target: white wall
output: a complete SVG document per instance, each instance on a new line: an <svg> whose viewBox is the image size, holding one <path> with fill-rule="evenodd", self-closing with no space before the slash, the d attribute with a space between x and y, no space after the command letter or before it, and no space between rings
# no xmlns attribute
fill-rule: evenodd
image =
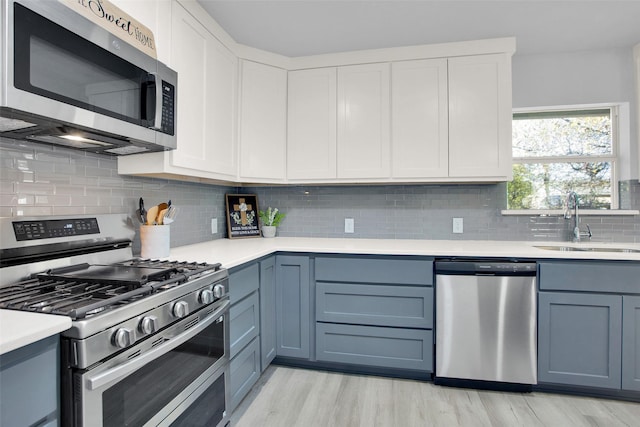
<svg viewBox="0 0 640 427"><path fill-rule="evenodd" d="M620 169L620 180L639 178L638 163L638 101L635 94L634 69L632 48L620 48L620 49L532 55L513 55L513 108L562 105L625 102L630 103L630 127L631 143L629 147L621 147L622 158L629 160Z"/></svg>

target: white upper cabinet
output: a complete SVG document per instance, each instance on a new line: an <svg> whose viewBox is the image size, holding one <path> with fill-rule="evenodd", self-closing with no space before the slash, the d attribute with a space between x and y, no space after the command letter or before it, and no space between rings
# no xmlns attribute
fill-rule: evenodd
<svg viewBox="0 0 640 427"><path fill-rule="evenodd" d="M453 58L449 59L449 176L457 178L483 178L501 180L511 179L512 171L511 142L512 99L511 94L511 69L510 54L495 54Z"/></svg>
<svg viewBox="0 0 640 427"><path fill-rule="evenodd" d="M288 179L292 182L400 182L501 181L511 178L511 79L509 54L489 54L485 55L403 61L340 67L334 68L309 69L290 72L288 115Z"/></svg>
<svg viewBox="0 0 640 427"><path fill-rule="evenodd" d="M390 177L390 65L386 63L357 65L338 68L338 81L337 104L338 109L337 130L337 178L368 180L366 179L386 178Z"/></svg>
<svg viewBox="0 0 640 427"><path fill-rule="evenodd" d="M515 50L515 38L381 49L293 58L289 58L238 44L213 20L195 0L112 0L114 4L153 31L159 59L178 72L177 105L177 149L170 152L138 154L118 157L118 173L217 183L292 183L491 182L509 180L511 175L511 56Z"/></svg>
<svg viewBox="0 0 640 427"><path fill-rule="evenodd" d="M280 182L286 179L286 152L287 88L287 72L283 69L250 61L241 61L240 120L239 142L240 146L240 181L250 180L254 182Z"/></svg>
<svg viewBox="0 0 640 427"><path fill-rule="evenodd" d="M490 55L462 56L454 58L405 61L394 63L392 70L392 178L401 181L498 181L511 179L511 85L510 54L491 54Z"/></svg>
<svg viewBox="0 0 640 427"><path fill-rule="evenodd" d="M171 153L173 166L202 171L234 179L237 172L235 141L237 70L237 59L202 25L180 6L176 4L173 15L173 42L172 57L173 67L178 73L177 107L178 149Z"/></svg>
<svg viewBox="0 0 640 427"><path fill-rule="evenodd" d="M336 90L336 82L337 72L335 67L294 71L288 73L288 122L287 145L287 179L295 180L336 179L336 121L337 117Z"/></svg>
<svg viewBox="0 0 640 427"><path fill-rule="evenodd" d="M392 64L392 82L391 86L392 100L391 118L392 146L392 178L408 179L419 178L439 178L448 176L448 106L447 83L447 59L430 59L428 60L402 61Z"/></svg>
<svg viewBox="0 0 640 427"><path fill-rule="evenodd" d="M238 62L236 56L223 45L190 13L176 2L172 2L171 25L171 58L170 65L178 74L176 114L177 149L173 151L118 157L119 173L167 177L232 181L237 178L236 120L237 114L237 88Z"/></svg>

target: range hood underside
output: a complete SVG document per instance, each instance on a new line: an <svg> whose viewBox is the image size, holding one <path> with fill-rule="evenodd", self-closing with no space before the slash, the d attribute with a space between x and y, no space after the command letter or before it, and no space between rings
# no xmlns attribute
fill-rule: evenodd
<svg viewBox="0 0 640 427"><path fill-rule="evenodd" d="M37 143L49 144L91 152L109 155L122 155L161 151L167 150L163 146L90 129L67 123L56 121L32 114L5 107L0 107L0 137L31 141Z"/></svg>

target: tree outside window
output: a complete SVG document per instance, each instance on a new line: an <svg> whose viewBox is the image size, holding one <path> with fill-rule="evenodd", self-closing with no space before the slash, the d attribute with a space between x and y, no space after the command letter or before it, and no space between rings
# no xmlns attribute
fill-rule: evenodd
<svg viewBox="0 0 640 427"><path fill-rule="evenodd" d="M562 209L568 191L575 191L579 196L581 208L594 209L611 209L617 207L617 183L615 179L616 155L615 137L616 133L615 108L605 108L553 111L541 111L517 113L513 114L513 180L508 183L508 209Z"/></svg>

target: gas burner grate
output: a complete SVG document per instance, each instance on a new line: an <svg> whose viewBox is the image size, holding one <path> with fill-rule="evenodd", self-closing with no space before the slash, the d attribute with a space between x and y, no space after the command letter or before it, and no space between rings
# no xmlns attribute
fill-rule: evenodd
<svg viewBox="0 0 640 427"><path fill-rule="evenodd" d="M221 264L215 264L154 260L137 258L106 266L92 266L85 264L65 268L59 271L49 271L27 280L0 288L0 308L70 316L74 320L100 314L105 311L131 303L155 293L166 290L208 274L221 270ZM137 270L144 271L153 269L162 273L155 275L141 275L141 281L136 273L133 279L121 281L116 280L112 277L101 281L96 278L97 274L91 275L87 278L80 277L94 267L97 269L110 268L121 273L123 269L133 271Z"/></svg>
<svg viewBox="0 0 640 427"><path fill-rule="evenodd" d="M0 288L0 308L70 316L74 320L98 313L118 303L122 304L153 292L152 287L141 287L131 290L129 286L75 281L47 280L39 277Z"/></svg>
<svg viewBox="0 0 640 427"><path fill-rule="evenodd" d="M214 264L190 262L172 261L166 261L147 259L135 258L130 260L114 264L128 267L164 268L173 268L183 273L188 272L202 272L217 271L221 269L221 264L219 263Z"/></svg>

